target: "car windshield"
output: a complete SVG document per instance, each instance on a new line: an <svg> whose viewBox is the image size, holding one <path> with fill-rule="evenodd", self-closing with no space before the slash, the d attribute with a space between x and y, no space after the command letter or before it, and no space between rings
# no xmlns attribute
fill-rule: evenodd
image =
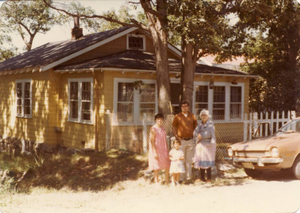
<svg viewBox="0 0 300 213"><path fill-rule="evenodd" d="M298 120L293 120L284 125L277 133L287 133L300 132L300 119L296 119Z"/></svg>

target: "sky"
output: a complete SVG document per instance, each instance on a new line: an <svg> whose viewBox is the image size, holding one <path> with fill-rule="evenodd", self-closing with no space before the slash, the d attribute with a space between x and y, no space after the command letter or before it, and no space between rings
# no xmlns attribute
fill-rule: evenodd
<svg viewBox="0 0 300 213"><path fill-rule="evenodd" d="M49 42L61 41L66 40L71 38L71 28L73 28L73 22L71 22L60 26L58 25L53 27L50 31L45 34L38 33L35 38L33 42L33 48L37 47L46 43ZM122 4L128 4L128 0L76 0L86 7L89 6L95 10L97 14L101 14L106 11L114 9L116 10L114 11L118 11ZM20 35L16 34L11 34L15 46L19 47L19 52L21 52L24 45L24 43L21 38ZM65 2L70 2L74 0L60 0L58 1ZM4 1L5 0L0 0L0 8ZM87 33L88 32L83 29L83 34Z"/></svg>

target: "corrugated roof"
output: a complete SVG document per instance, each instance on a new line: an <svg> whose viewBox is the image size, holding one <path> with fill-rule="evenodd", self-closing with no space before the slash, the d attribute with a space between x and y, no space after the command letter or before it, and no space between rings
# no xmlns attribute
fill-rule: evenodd
<svg viewBox="0 0 300 213"><path fill-rule="evenodd" d="M131 27L122 27L120 28L111 30L92 34L84 36L78 40L69 40L65 41L48 43L14 57L4 61L4 62L0 63L0 71L4 71L20 69L29 68L46 65L56 61L69 55L101 41L106 39L123 31Z"/></svg>
<svg viewBox="0 0 300 213"><path fill-rule="evenodd" d="M156 69L155 58L155 54L147 52L129 50L126 51L107 56L94 59L83 62L76 64L65 66L56 67L55 70L63 71L67 71L87 69L96 68L107 68L130 69L138 69L155 71ZM212 74L235 75L249 75L243 72L216 67L213 67L205 65L197 64L195 72L201 74ZM173 58L169 58L169 72L181 72L181 61Z"/></svg>

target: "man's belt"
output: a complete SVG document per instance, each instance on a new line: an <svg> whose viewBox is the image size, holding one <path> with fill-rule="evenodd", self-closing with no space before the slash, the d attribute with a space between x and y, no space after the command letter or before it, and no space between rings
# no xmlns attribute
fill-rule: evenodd
<svg viewBox="0 0 300 213"><path fill-rule="evenodd" d="M189 137L187 138L181 138L184 140L190 140L194 137Z"/></svg>

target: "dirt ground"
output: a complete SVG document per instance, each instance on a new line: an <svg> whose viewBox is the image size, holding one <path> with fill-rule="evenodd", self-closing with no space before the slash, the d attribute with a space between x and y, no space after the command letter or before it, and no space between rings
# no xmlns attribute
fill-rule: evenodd
<svg viewBox="0 0 300 213"><path fill-rule="evenodd" d="M155 212L160 213L191 213L195 212L216 213L231 213L235 212L239 213L243 212L248 213L256 212L269 213L286 213L295 212L300 206L300 181L295 179L290 175L279 173L269 173L259 180L254 180L246 176L244 172L240 172L235 174L225 174L222 179L217 179L211 183L181 185L176 187L151 184L144 177L134 181L126 181L118 183L110 190L99 192L73 192L68 190L48 191L44 189L36 190L30 194L18 194L0 195L0 207L3 213L92 213L100 212L111 213L134 213L136 212L151 213Z"/></svg>

